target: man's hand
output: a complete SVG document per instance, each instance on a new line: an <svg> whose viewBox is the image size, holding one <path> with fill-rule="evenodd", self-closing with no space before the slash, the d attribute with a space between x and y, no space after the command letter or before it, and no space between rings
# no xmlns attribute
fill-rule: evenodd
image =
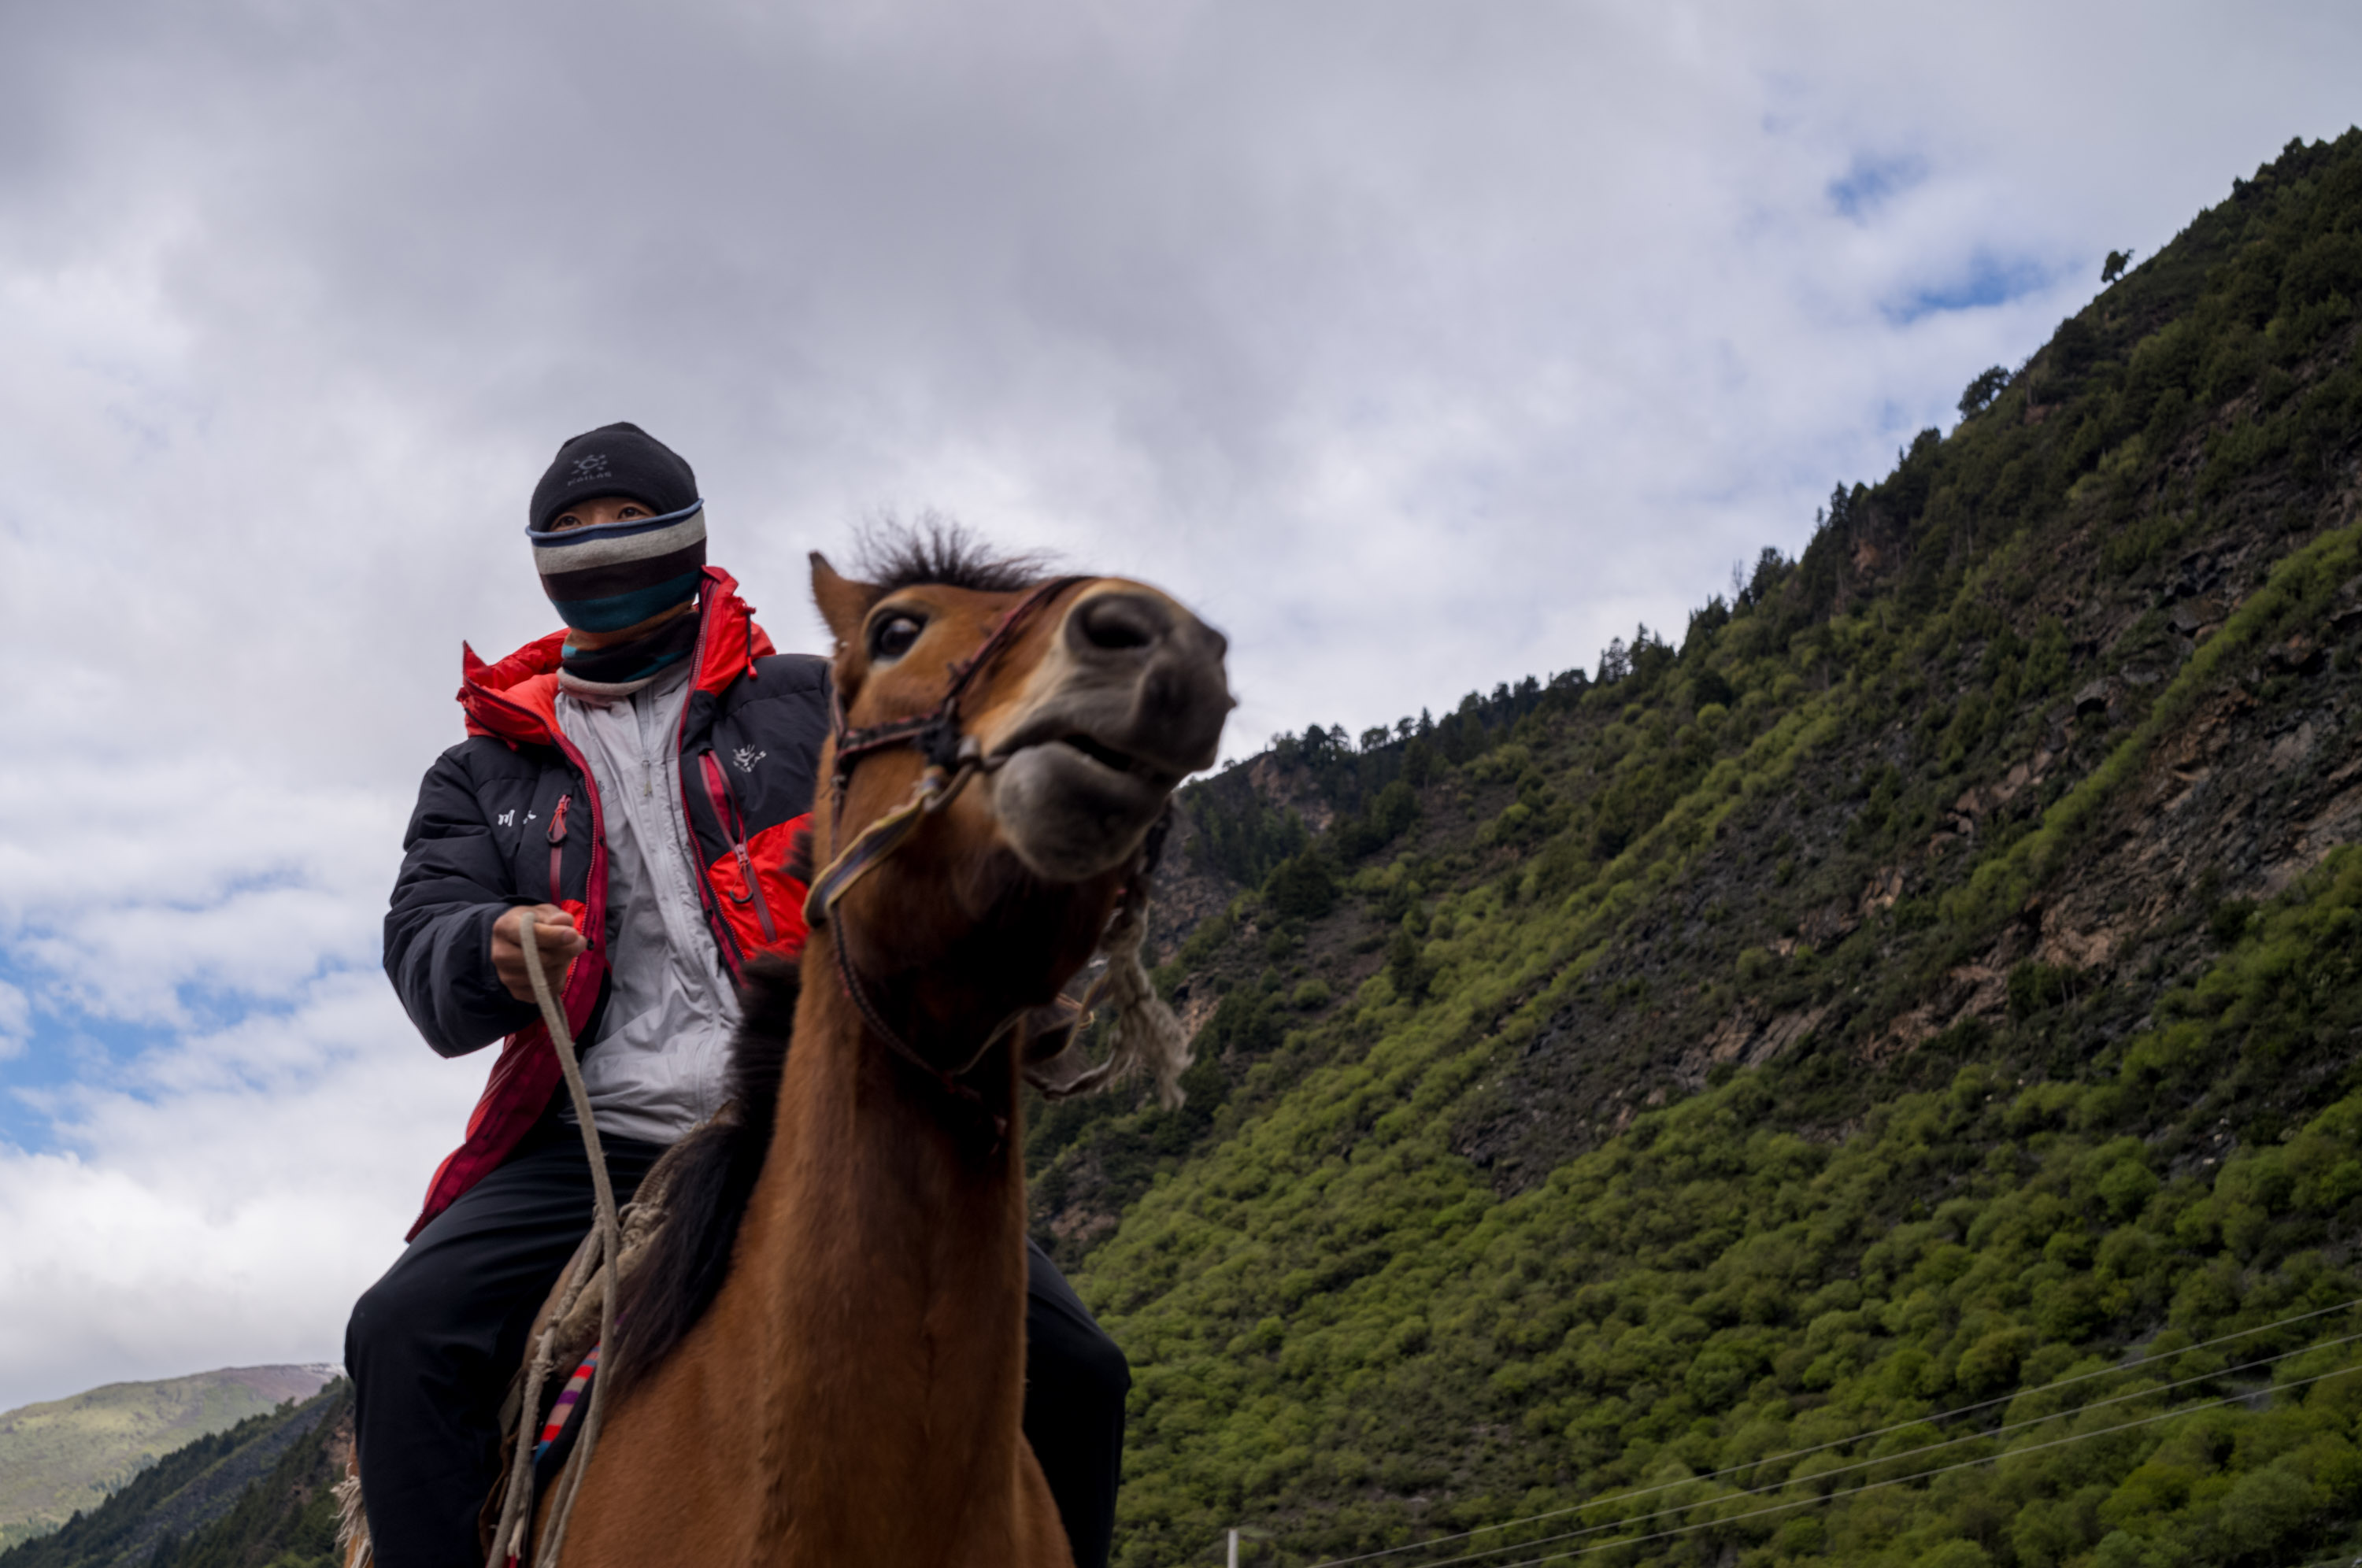
<svg viewBox="0 0 2362 1568"><path fill-rule="evenodd" d="M523 944L522 920L531 916L535 925L535 934L544 971L554 994L560 988L568 962L587 947L586 938L576 929L573 915L554 906L543 904L511 908L497 919L491 932L491 955L497 975L512 996L525 1001L535 1000Z"/></svg>

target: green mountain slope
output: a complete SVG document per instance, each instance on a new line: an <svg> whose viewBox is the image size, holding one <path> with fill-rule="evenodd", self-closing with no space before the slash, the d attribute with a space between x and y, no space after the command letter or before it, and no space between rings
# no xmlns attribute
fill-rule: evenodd
<svg viewBox="0 0 2362 1568"><path fill-rule="evenodd" d="M0 1568L327 1568L333 1554L335 1507L328 1491L351 1449L350 1386L340 1380L302 1403L290 1402L170 1452L85 1514L79 1511L60 1529L0 1552Z"/></svg>
<svg viewBox="0 0 2362 1568"><path fill-rule="evenodd" d="M1957 431L1922 433L1878 484L1840 488L1801 560L1767 554L1733 600L1709 602L1677 646L1645 633L1600 668L1503 688L1389 738L1314 731L1193 790L1168 895L1209 918L1170 922L1161 980L1200 1032L1184 1110L1068 1104L1036 1114L1028 1135L1039 1231L1134 1358L1136 1383L1119 1560L1183 1562L1242 1521L1269 1530L1264 1561L1305 1564L1553 1512L1551 1519L1390 1561L1550 1561L2003 1564L2292 1562L2346 1545L2362 1508L2362 1342L2317 1345L2362 1332L2362 1078L2356 1054L2362 1003L2362 133L2289 151L2071 320L2017 373L1981 380Z"/></svg>
<svg viewBox="0 0 2362 1568"><path fill-rule="evenodd" d="M113 1384L62 1399L0 1412L0 1546L56 1528L77 1509L88 1509L165 1452L278 1408L284 1400L310 1398L334 1375L332 1367L276 1365L229 1369L153 1382Z"/></svg>
<svg viewBox="0 0 2362 1568"><path fill-rule="evenodd" d="M340 1508L333 1489L344 1478L353 1444L350 1386L340 1383L319 1397L327 1406L304 1436L288 1447L270 1471L251 1483L226 1511L186 1534L167 1537L148 1560L146 1568L338 1568L336 1542Z"/></svg>

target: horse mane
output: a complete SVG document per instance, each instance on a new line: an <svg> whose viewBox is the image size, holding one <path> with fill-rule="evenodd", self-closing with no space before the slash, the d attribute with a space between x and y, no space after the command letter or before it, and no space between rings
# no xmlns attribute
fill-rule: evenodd
<svg viewBox="0 0 2362 1568"><path fill-rule="evenodd" d="M664 1159L663 1221L647 1244L647 1252L622 1280L613 1354L602 1356L612 1398L620 1398L686 1338L711 1304L728 1273L739 1226L769 1149L800 990L800 971L792 961L764 955L747 964L741 996L743 1011L729 1061L729 1098L722 1113L677 1144Z"/></svg>
<svg viewBox="0 0 2362 1568"><path fill-rule="evenodd" d="M1025 589L1047 575L1052 563L1043 553L996 554L958 521L930 512L910 525L888 518L872 524L855 548L856 571L860 578L887 592L921 584L936 584L983 592L1009 592Z"/></svg>

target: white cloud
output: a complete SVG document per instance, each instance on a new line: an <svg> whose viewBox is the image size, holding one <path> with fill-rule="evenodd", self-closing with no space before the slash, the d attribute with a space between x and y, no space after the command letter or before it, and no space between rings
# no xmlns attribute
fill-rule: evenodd
<svg viewBox="0 0 2362 1568"><path fill-rule="evenodd" d="M0 980L0 1061L17 1055L23 1050L31 1032L31 1014L29 999L22 988Z"/></svg>
<svg viewBox="0 0 2362 1568"><path fill-rule="evenodd" d="M60 1395L113 1378L168 1375L211 1365L340 1359L343 1324L354 1298L395 1256L434 1163L453 1143L488 1060L444 1065L425 1052L375 977L338 977L304 988L293 1010L161 1050L110 1088L79 1087L61 1095L61 1147L38 1154L0 1145L0 1233L8 1239L0 1275L0 1314L12 1327L0 1349L0 1408Z"/></svg>
<svg viewBox="0 0 2362 1568"><path fill-rule="evenodd" d="M945 507L999 536L1164 581L1231 633L1242 708L1230 750L1316 720L1360 727L1526 674L1585 663L1639 619L1666 631L1764 543L1796 548L1832 481L1871 477L1986 364L2017 362L2092 290L2107 248L2149 252L2288 138L2345 129L2362 22L2350 6L1557 6L1393 3L728 6L161 6L122 0L17 17L0 69L0 1071L36 1132L0 1158L1 1405L112 1375L331 1354L342 1301L381 1264L482 1069L435 1061L373 977L377 927L415 778L452 739L459 639L495 653L546 628L518 531L530 482L563 436L628 416L683 447L712 500L715 546L787 646L812 643L800 558L882 508ZM1999 279L2024 292L1975 308L1924 309Z"/></svg>

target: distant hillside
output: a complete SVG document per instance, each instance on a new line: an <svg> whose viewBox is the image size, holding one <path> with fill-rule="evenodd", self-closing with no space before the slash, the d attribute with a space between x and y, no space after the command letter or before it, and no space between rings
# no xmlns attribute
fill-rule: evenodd
<svg viewBox="0 0 2362 1568"><path fill-rule="evenodd" d="M1680 629L1361 736L1319 726L1191 789L1160 890L1159 980L1197 1033L1180 1111L1114 1099L1033 1108L1027 1132L1036 1228L1134 1363L1117 1560L1129 1568L1199 1560L1230 1525L1260 1526L1257 1564L1600 1562L1915 1568L2150 1568L2301 1562L2354 1549L2362 1514L2362 131L2287 151L2071 317L2022 366L1976 377L1955 429L1921 431L1880 480L1838 487L1800 559L1770 552Z"/></svg>
<svg viewBox="0 0 2362 1568"><path fill-rule="evenodd" d="M57 1401L29 1405L0 1414L0 1546L17 1541L61 1525L76 1510L87 1510L164 1454L293 1400L310 1399L335 1375L334 1367L274 1365L222 1370L154 1382L112 1384Z"/></svg>
<svg viewBox="0 0 2362 1568"><path fill-rule="evenodd" d="M2 1568L332 1568L336 1508L330 1491L351 1449L351 1386L340 1379L300 1406L291 1403L171 1452L99 1505L52 1532L0 1552Z"/></svg>

